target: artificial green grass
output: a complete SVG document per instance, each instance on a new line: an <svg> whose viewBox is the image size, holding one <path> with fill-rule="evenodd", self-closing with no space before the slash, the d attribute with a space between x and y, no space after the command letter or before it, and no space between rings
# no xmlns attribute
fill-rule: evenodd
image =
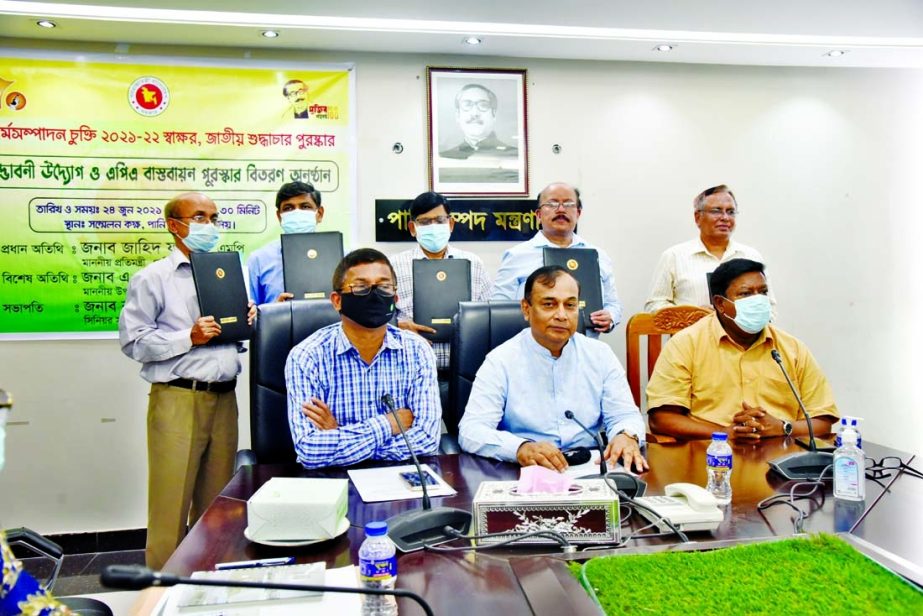
<svg viewBox="0 0 923 616"><path fill-rule="evenodd" d="M584 585L588 582L606 614L682 614L689 616L744 614L794 614L800 616L812 614L854 614L923 615L923 592L863 555L839 538L822 534L803 539L792 539L698 552L673 552L593 558L585 563L570 563L571 571Z"/></svg>

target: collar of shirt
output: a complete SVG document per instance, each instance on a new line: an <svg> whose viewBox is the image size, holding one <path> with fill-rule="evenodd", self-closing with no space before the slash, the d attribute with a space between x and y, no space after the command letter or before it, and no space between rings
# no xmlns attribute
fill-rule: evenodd
<svg viewBox="0 0 923 616"><path fill-rule="evenodd" d="M541 358L553 361L564 359L569 356L574 352L575 344L574 339L578 334L573 334L564 347L563 347L561 355L557 358L552 355L551 351L542 345L536 340L529 327L524 329L525 346L531 352Z"/></svg>
<svg viewBox="0 0 923 616"><path fill-rule="evenodd" d="M388 323L382 344L372 363L387 349L402 349L403 345L401 341L399 330ZM340 355L353 351L358 355L358 350L347 337L341 323L340 323L337 329L336 340L335 354Z"/></svg>
<svg viewBox="0 0 923 616"><path fill-rule="evenodd" d="M413 249L412 257L414 260L418 259L422 259L429 260L429 258L423 251L418 242ZM443 258L456 258L456 253L453 249L450 244L446 247L446 252Z"/></svg>
<svg viewBox="0 0 923 616"><path fill-rule="evenodd" d="M717 259L712 253L710 253L702 240L700 235L694 239L690 244L691 249L688 255L701 254ZM730 256L739 252L738 245L730 238L724 254L721 259L724 260L728 260Z"/></svg>
<svg viewBox="0 0 923 616"><path fill-rule="evenodd" d="M179 248L174 246L169 256L167 257L170 261L172 265L174 270L178 269L184 264L191 266L190 260Z"/></svg>
<svg viewBox="0 0 923 616"><path fill-rule="evenodd" d="M545 235L542 230L539 230L534 237L530 241L536 246L540 247L549 246L558 248L562 248L549 240ZM575 248L583 246L589 246L589 244L575 233L572 236L571 244L565 248Z"/></svg>
<svg viewBox="0 0 923 616"><path fill-rule="evenodd" d="M748 350L743 348L735 342L725 330L716 313L703 318L710 319L709 326L712 336L716 343L720 345L721 341L726 340L736 348L744 352ZM774 338L771 326L767 325L760 334L758 338L750 348L754 348L768 343L770 346L774 346Z"/></svg>

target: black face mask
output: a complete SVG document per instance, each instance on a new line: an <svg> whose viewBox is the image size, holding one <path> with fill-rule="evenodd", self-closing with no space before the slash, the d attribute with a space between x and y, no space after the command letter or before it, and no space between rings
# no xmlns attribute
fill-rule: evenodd
<svg viewBox="0 0 923 616"><path fill-rule="evenodd" d="M388 323L392 318L395 312L394 297L382 297L376 290L372 290L368 295L358 296L352 293L342 293L340 313L364 327L372 329L380 327Z"/></svg>

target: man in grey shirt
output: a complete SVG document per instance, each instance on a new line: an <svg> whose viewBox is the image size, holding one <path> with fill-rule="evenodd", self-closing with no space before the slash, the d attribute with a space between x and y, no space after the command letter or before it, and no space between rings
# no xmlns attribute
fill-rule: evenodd
<svg viewBox="0 0 923 616"><path fill-rule="evenodd" d="M123 353L142 364L141 376L151 384L148 406L148 438L149 493L146 562L151 568L160 569L185 535L188 524L194 523L231 477L238 443L237 427L236 378L242 368L238 356L243 349L238 343L207 345L222 329L213 316L201 316L189 260L189 252L209 252L219 241L217 208L213 201L201 193L186 193L173 198L165 207L166 225L176 244L168 256L149 265L131 277L119 322L119 338ZM256 314L251 301L250 322Z"/></svg>

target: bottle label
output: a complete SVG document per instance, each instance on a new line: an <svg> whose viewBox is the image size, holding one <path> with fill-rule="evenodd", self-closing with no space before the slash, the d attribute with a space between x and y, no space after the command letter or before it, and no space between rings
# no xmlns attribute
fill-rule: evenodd
<svg viewBox="0 0 923 616"><path fill-rule="evenodd" d="M380 560L360 560L360 576L363 582L370 581L380 581L397 576L397 562L396 555L389 558Z"/></svg>
<svg viewBox="0 0 923 616"><path fill-rule="evenodd" d="M835 496L839 495L856 498L860 496L859 481L859 468L856 461L846 457L836 459L834 466L834 488Z"/></svg>
<svg viewBox="0 0 923 616"><path fill-rule="evenodd" d="M719 455L707 454L707 466L710 468L721 468L732 469L732 455Z"/></svg>

